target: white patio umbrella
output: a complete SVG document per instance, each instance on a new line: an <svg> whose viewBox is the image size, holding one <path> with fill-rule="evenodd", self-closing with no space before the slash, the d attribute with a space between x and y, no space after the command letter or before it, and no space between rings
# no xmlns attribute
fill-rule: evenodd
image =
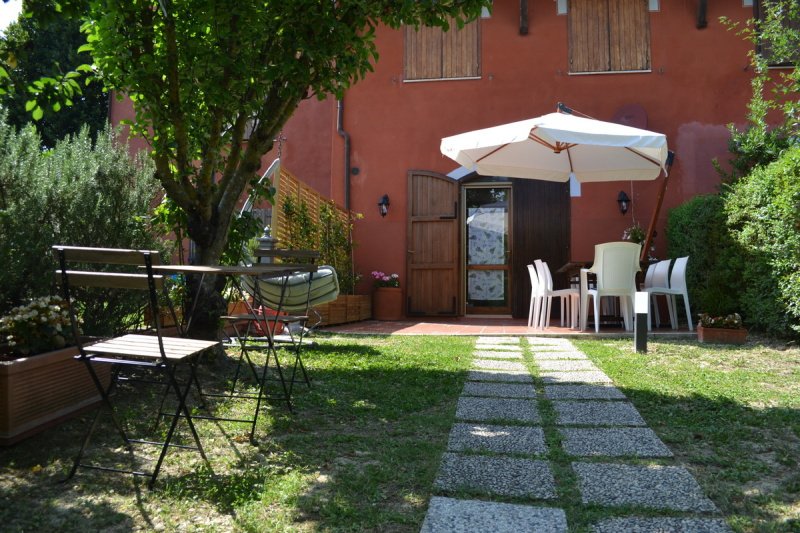
<svg viewBox="0 0 800 533"><path fill-rule="evenodd" d="M535 118L460 134L442 139L440 148L441 153L453 159L465 167L474 169L481 175L527 178L564 182L573 174L580 182L592 182L626 180L652 180L658 177L663 169L665 176L668 153L666 135L631 127L558 112Z"/></svg>

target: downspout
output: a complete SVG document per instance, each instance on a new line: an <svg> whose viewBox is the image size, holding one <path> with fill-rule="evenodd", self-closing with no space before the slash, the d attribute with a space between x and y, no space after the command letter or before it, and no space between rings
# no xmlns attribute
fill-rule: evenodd
<svg viewBox="0 0 800 533"><path fill-rule="evenodd" d="M350 136L348 132L343 129L343 120L344 104L343 99L337 99L337 132L344 140L344 206L346 210L350 211L350 187L351 163Z"/></svg>
<svg viewBox="0 0 800 533"><path fill-rule="evenodd" d="M343 119L344 105L343 98L337 99L337 133L344 139L344 205L349 217L351 208L350 195L351 184L350 180L351 172L351 143L349 133L343 129ZM350 251L351 279L355 280L355 271L353 251L352 225L348 219L348 239L350 246Z"/></svg>

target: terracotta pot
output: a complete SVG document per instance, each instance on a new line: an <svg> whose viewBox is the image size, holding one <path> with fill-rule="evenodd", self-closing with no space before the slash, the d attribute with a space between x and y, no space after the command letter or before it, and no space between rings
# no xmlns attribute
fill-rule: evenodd
<svg viewBox="0 0 800 533"><path fill-rule="evenodd" d="M402 289L397 287L380 287L375 289L373 296L373 315L376 320L399 320L403 318L403 302Z"/></svg>
<svg viewBox="0 0 800 533"><path fill-rule="evenodd" d="M74 358L79 352L75 346L16 360L0 362L0 445L10 445L84 411L98 403L101 398L84 364ZM110 365L98 364L94 366L102 383L107 386L110 379Z"/></svg>
<svg viewBox="0 0 800 533"><path fill-rule="evenodd" d="M698 325L697 330L699 342L706 343L731 344L745 344L747 337L747 330L743 328L738 329L716 328L708 328Z"/></svg>

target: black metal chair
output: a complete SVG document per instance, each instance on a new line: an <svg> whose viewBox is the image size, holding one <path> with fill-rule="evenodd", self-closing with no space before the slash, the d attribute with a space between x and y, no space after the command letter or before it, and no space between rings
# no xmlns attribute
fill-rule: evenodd
<svg viewBox="0 0 800 533"><path fill-rule="evenodd" d="M163 276L154 274L152 266L159 263L158 251L61 246L53 247L59 266L56 273L61 283L64 297L69 306L73 337L80 351L76 359L84 363L102 398L102 402L91 422L67 479L72 478L79 467L149 477L148 485L151 489L159 475L167 450L173 447L195 449L207 461L187 403L187 397L192 384L196 382L195 365L200 353L219 345L219 342L165 336L160 321L159 291L163 289ZM92 343L84 343L79 331L73 288L86 287L125 291L144 291L153 327L147 333L130 333ZM162 415L170 419L169 427L161 441L131 438L120 420L112 400L114 388L123 380L134 384L141 383L160 384L175 401L174 412L163 413L160 405L154 408L157 421ZM93 435L97 429L99 416L104 410L108 411L113 425L128 450L133 453L133 444L153 445L160 449L153 471L147 472L133 468L127 469L84 462L84 457ZM180 419L185 420L194 442L194 447L172 443ZM96 365L112 365L112 378L108 387L101 382L95 369ZM137 380L129 379L135 373L147 374L147 379ZM76 270L68 270L69 263L79 263ZM108 271L112 267L119 271Z"/></svg>

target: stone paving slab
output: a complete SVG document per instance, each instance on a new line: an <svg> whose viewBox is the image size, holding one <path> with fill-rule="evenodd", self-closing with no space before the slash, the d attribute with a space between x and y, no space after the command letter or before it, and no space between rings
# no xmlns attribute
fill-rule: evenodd
<svg viewBox="0 0 800 533"><path fill-rule="evenodd" d="M607 456L614 457L625 456L648 457L673 457L672 453L653 431L648 428L563 428L559 430L563 436L562 445L566 453L573 456Z"/></svg>
<svg viewBox="0 0 800 533"><path fill-rule="evenodd" d="M563 360L567 359L574 360L588 360L588 357L583 352L572 350L565 350L563 351L536 351L533 353L533 357L536 361L553 360Z"/></svg>
<svg viewBox="0 0 800 533"><path fill-rule="evenodd" d="M462 500L435 496L430 499L430 504L420 533L484 533L488 531L499 533L537 532L542 533L564 533L568 531L566 516L562 509L476 500Z"/></svg>
<svg viewBox="0 0 800 533"><path fill-rule="evenodd" d="M507 454L545 454L547 450L544 439L544 433L542 427L520 426L504 426L455 423L451 430L448 443L448 451L493 452Z"/></svg>
<svg viewBox="0 0 800 533"><path fill-rule="evenodd" d="M574 462L572 467L576 474L583 503L590 503L608 506L639 506L656 509L667 509L690 512L716 512L717 508L704 494L694 478L685 468L673 466L639 466L619 464L591 463Z"/></svg>
<svg viewBox="0 0 800 533"><path fill-rule="evenodd" d="M542 371L592 371L601 372L600 369L588 360L544 360L536 362Z"/></svg>
<svg viewBox="0 0 800 533"><path fill-rule="evenodd" d="M605 519L592 526L592 533L617 533L621 532L632 533L732 533L732 529L728 527L725 521L721 519L697 518L675 518L659 517L653 518L629 517L627 518L615 518Z"/></svg>
<svg viewBox="0 0 800 533"><path fill-rule="evenodd" d="M522 351L491 351L482 350L474 352L474 357L478 358L489 359L504 359L523 360Z"/></svg>
<svg viewBox="0 0 800 533"><path fill-rule="evenodd" d="M541 419L535 401L523 399L506 399L461 397L458 401L455 417L460 420L485 421L499 421L503 420L535 423L539 423Z"/></svg>
<svg viewBox="0 0 800 533"><path fill-rule="evenodd" d="M476 345L475 349L476 353L489 352L517 353L523 353L523 348L518 346L510 345L503 345L487 344L485 345Z"/></svg>
<svg viewBox="0 0 800 533"><path fill-rule="evenodd" d="M447 452L443 456L439 472L434 483L435 487L441 490L465 490L478 493L505 496L544 499L556 498L555 485L553 475L546 461L516 458L475 455L464 455Z"/></svg>
<svg viewBox="0 0 800 533"><path fill-rule="evenodd" d="M479 343L485 342L500 343L519 344L520 340L520 337L506 336L480 336L475 342Z"/></svg>
<svg viewBox="0 0 800 533"><path fill-rule="evenodd" d="M641 416L632 404L628 402L610 401L553 401L552 404L557 414L555 422L559 425L619 426L648 426Z"/></svg>
<svg viewBox="0 0 800 533"><path fill-rule="evenodd" d="M484 369L492 369L507 370L525 372L528 370L524 363L513 361L507 361L496 359L475 359L473 362L473 368Z"/></svg>
<svg viewBox="0 0 800 533"><path fill-rule="evenodd" d="M464 385L462 396L494 397L505 398L536 398L536 391L532 384L489 383L473 382L468 381Z"/></svg>
<svg viewBox="0 0 800 533"><path fill-rule="evenodd" d="M533 383L533 377L526 371L490 370L470 370L467 379L471 381L504 382L512 382Z"/></svg>
<svg viewBox="0 0 800 533"><path fill-rule="evenodd" d="M568 340L560 338L550 337L526 337L529 344L537 346L568 346L574 349L574 345Z"/></svg>
<svg viewBox="0 0 800 533"><path fill-rule="evenodd" d="M614 386L603 384L588 384L568 385L545 385L544 390L544 397L547 399L581 399L594 400L606 399L610 400L615 399L627 399L623 392Z"/></svg>
<svg viewBox="0 0 800 533"><path fill-rule="evenodd" d="M612 383L612 380L604 373L600 371L582 371L568 372L546 371L541 371L540 376L545 384L572 383Z"/></svg>

